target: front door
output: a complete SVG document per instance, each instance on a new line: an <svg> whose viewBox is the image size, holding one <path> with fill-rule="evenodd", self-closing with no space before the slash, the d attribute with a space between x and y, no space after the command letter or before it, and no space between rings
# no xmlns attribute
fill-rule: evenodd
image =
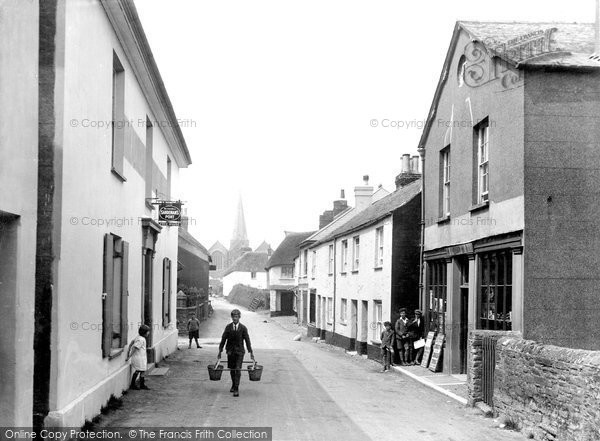
<svg viewBox="0 0 600 441"><path fill-rule="evenodd" d="M308 292L304 291L302 293L302 309L301 316L302 324L305 325L307 324L306 310L307 306L307 293Z"/></svg>
<svg viewBox="0 0 600 441"><path fill-rule="evenodd" d="M351 300L350 323L351 326L350 333L351 342L354 344L354 350L359 350L358 339L358 304L357 300Z"/></svg>
<svg viewBox="0 0 600 441"><path fill-rule="evenodd" d="M294 296L293 292L287 291L282 291L281 294L281 312L285 314L293 314L293 308Z"/></svg>
<svg viewBox="0 0 600 441"><path fill-rule="evenodd" d="M143 276L142 285L143 289L142 310L142 322L150 327L150 334L146 337L148 349L152 346L153 326L153 304L152 300L153 286L152 279L153 281L153 273L152 269L153 265L153 252L145 248L143 256Z"/></svg>

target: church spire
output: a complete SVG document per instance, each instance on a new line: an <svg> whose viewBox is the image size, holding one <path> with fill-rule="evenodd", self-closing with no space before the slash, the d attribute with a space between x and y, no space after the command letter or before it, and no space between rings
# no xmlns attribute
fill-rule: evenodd
<svg viewBox="0 0 600 441"><path fill-rule="evenodd" d="M242 248L248 248L249 246L243 207L241 195L239 196L238 206L232 236L230 244L230 254L233 260L234 260L241 255Z"/></svg>

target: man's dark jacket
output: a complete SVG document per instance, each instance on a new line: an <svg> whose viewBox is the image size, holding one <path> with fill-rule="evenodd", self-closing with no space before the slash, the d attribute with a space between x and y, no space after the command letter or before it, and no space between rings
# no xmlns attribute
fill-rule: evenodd
<svg viewBox="0 0 600 441"><path fill-rule="evenodd" d="M253 353L247 328L239 322L237 331L234 331L234 325L232 321L225 328L219 347L219 352L222 352L224 345L227 354L235 353L240 354L245 354L244 345L244 340L249 353Z"/></svg>

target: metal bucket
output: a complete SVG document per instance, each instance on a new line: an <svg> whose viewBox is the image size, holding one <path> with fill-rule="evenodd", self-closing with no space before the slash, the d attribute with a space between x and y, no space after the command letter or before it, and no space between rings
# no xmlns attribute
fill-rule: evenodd
<svg viewBox="0 0 600 441"><path fill-rule="evenodd" d="M208 369L209 375L211 381L220 381L223 370L223 366L221 365L219 360L215 365L208 365Z"/></svg>
<svg viewBox="0 0 600 441"><path fill-rule="evenodd" d="M256 364L256 362L252 365L248 366L249 380L252 381L260 381L263 369L263 366L261 365Z"/></svg>

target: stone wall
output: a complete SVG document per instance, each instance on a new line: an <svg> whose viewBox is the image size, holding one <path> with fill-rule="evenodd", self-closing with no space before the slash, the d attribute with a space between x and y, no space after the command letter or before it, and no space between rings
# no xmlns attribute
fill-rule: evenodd
<svg viewBox="0 0 600 441"><path fill-rule="evenodd" d="M496 331L474 330L469 333L468 347L469 349L467 365L467 396L468 404L472 406L476 403L483 400L481 379L482 377L482 347L483 337L488 336L496 336L499 338L509 335L515 337L519 337L520 333L516 332Z"/></svg>
<svg viewBox="0 0 600 441"><path fill-rule="evenodd" d="M494 406L499 413L517 422L523 433L533 435L535 439L591 441L600 439L600 352L565 348L541 344L528 340L511 337L499 338L496 348L496 365L494 395Z"/></svg>

